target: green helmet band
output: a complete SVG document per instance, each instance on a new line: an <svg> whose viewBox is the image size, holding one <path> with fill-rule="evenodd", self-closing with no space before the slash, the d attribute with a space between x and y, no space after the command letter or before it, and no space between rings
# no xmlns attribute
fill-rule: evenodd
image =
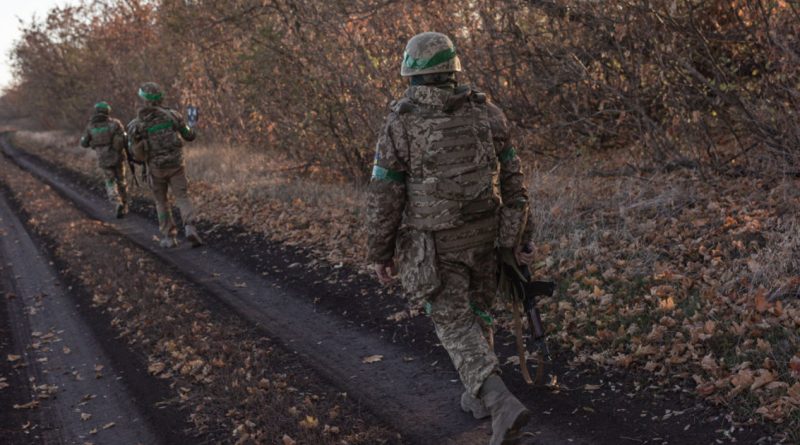
<svg viewBox="0 0 800 445"><path fill-rule="evenodd" d="M107 102L103 101L99 102L94 105L95 110L100 111L106 111L106 112L110 111L111 107L110 106Z"/></svg>
<svg viewBox="0 0 800 445"><path fill-rule="evenodd" d="M143 90L140 88L138 92L138 95L143 99L147 101L154 102L160 101L162 98L162 94L160 93L148 93Z"/></svg>
<svg viewBox="0 0 800 445"><path fill-rule="evenodd" d="M421 70L430 68L453 59L456 57L456 52L455 48L450 48L441 51L435 54L431 57L427 59L415 59L408 54L408 52L404 52L404 57L403 62L406 67L412 69L417 69Z"/></svg>

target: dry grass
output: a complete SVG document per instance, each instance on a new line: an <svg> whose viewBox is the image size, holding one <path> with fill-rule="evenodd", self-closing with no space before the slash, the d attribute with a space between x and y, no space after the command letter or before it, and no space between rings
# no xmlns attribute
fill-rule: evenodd
<svg viewBox="0 0 800 445"><path fill-rule="evenodd" d="M561 289L557 298L541 301L546 320L560 344L574 352L574 362L646 371L665 386L690 382L699 394L715 403L744 408L739 414L756 422L765 419L783 423L786 433L799 435L800 375L800 311L796 298L775 302L765 301L768 291L788 282L798 274L800 188L793 179L777 175L773 178L701 176L690 170L641 176L598 176L586 172L613 164L605 158L584 159L530 172L529 186L535 207L533 224L538 247L537 274L558 280ZM343 262L363 268L365 192L334 178L318 167L302 172L269 154L229 147L192 145L186 149L187 163L202 216L216 224L238 224L276 240L313 247L318 255L334 263ZM91 172L90 155L60 145L63 138L50 134L19 133L18 142L48 158L56 149L65 154L63 162L78 171Z"/></svg>

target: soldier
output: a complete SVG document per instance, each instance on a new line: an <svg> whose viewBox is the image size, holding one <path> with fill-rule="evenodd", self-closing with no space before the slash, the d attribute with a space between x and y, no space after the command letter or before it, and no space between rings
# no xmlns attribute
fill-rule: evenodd
<svg viewBox="0 0 800 445"><path fill-rule="evenodd" d="M138 95L145 105L137 111L137 117L128 124L128 131L130 135L129 143L135 160L146 164L148 181L155 201L160 231L162 235L160 245L165 248L177 247L177 230L168 199L168 191L171 190L175 198L185 225L185 236L194 248L203 244L194 224L195 212L188 195L188 186L183 157L183 141L193 141L197 134L187 124L177 111L162 107L163 93L158 85L148 81L139 88Z"/></svg>
<svg viewBox="0 0 800 445"><path fill-rule="evenodd" d="M125 149L127 142L125 128L120 121L109 116L111 109L108 103L101 101L94 105L95 114L91 118L80 140L80 145L86 148L91 148L96 152L99 166L102 172L108 198L115 207L116 218L121 218L128 213L128 197L126 177L126 154Z"/></svg>
<svg viewBox="0 0 800 445"><path fill-rule="evenodd" d="M368 258L382 284L390 283L395 273L395 255L400 281L413 304L425 304L434 324L437 335L453 362L466 389L461 399L461 408L479 418L491 415L492 429L491 445L517 443L520 429L529 421L530 413L522 403L508 391L501 378L497 358L489 343L481 317L491 309L496 291L497 247L512 249L521 264L532 261L531 229L525 227L530 211L519 160L509 138L509 125L502 111L477 90L457 84L456 73L461 71L461 64L451 40L443 34L427 32L413 37L406 46L400 76L410 78L410 85L401 99L394 101L378 138L367 212Z"/></svg>

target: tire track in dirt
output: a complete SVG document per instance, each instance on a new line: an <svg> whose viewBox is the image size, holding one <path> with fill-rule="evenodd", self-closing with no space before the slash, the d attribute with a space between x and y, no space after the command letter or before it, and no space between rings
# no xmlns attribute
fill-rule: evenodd
<svg viewBox="0 0 800 445"><path fill-rule="evenodd" d="M8 302L8 319L19 356L17 360L30 386L31 398L27 406L36 407L33 423L25 428L30 435L46 444L112 443L125 445L165 443L146 418L123 382L127 377L104 352L99 341L80 315L72 300L64 291L50 262L43 256L9 205L4 196L0 194L0 258L4 262L5 280L4 287L12 287L15 297Z"/></svg>
<svg viewBox="0 0 800 445"><path fill-rule="evenodd" d="M336 383L386 421L420 443L484 444L487 440L488 426L486 422L478 422L456 409L461 390L460 384L452 379L452 373L433 370L427 364L408 359L408 352L404 348L369 335L339 318L317 312L314 305L262 277L236 266L227 258L212 250L183 247L171 250L162 250L157 247L152 224L137 215L132 215L121 221L111 219L105 202L92 194L77 189L19 154L4 136L2 142L4 151L14 162L52 187L91 217L113 225L120 233L174 267L191 280L199 284L248 320L261 327L303 357L315 370ZM600 443L595 439L581 438L569 425L552 423L545 418L536 424L537 440L549 444L581 444ZM367 364L362 359L378 354L383 356L381 361Z"/></svg>

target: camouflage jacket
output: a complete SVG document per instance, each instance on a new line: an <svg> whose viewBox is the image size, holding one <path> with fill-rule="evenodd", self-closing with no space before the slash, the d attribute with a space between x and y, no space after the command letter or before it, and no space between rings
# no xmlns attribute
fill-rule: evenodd
<svg viewBox="0 0 800 445"><path fill-rule="evenodd" d="M424 183L425 162L431 162L422 155L438 142L434 127L447 128L457 125L448 123L440 124L425 119L433 111L436 116L441 116L441 112L458 114L459 107L470 107L477 110L473 133L477 139L485 138L490 141L491 159L497 174L492 178L497 184L503 208L517 207L525 209L516 215L522 226L530 219L529 198L524 182L520 161L511 143L509 125L502 111L482 94L465 87L459 87L455 91L426 86L412 86L407 89L402 99L394 102L378 137L373 171L368 193L367 218L368 248L367 259L371 262L386 262L394 256L398 231L407 223L409 211L409 196L420 182ZM528 224L518 242L525 242L531 239L532 231ZM459 148L445 147L452 144L440 144L446 150L463 150L464 144ZM427 143L420 144L421 137L430 137ZM462 156L461 165L468 164L461 153L454 153ZM473 144L480 151L483 143ZM473 159L487 159L476 154ZM450 182L457 185L457 181Z"/></svg>
<svg viewBox="0 0 800 445"><path fill-rule="evenodd" d="M80 141L81 146L94 149L97 154L98 162L99 166L103 168L110 168L115 167L125 161L126 132L124 127L120 121L102 113L94 114L86 127Z"/></svg>
<svg viewBox="0 0 800 445"><path fill-rule="evenodd" d="M181 114L174 110L157 106L148 106L138 110L137 117L128 124L129 142L137 161L145 161L149 168L162 169L176 168L183 165L183 141L194 141L196 134L193 129L187 125Z"/></svg>

